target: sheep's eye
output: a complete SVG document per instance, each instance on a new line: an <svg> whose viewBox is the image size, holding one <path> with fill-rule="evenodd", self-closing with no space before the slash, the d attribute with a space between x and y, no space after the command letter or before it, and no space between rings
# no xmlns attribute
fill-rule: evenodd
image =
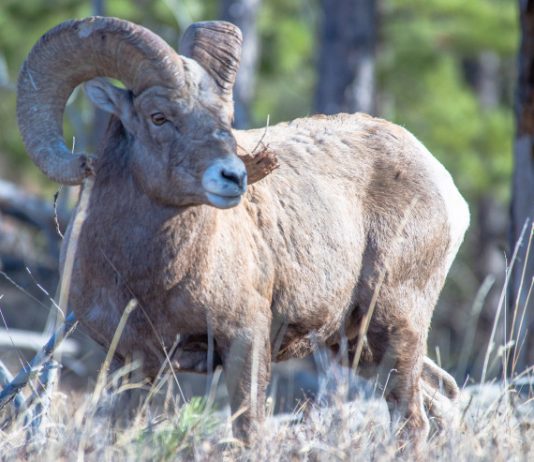
<svg viewBox="0 0 534 462"><path fill-rule="evenodd" d="M166 117L161 113L154 113L156 114L152 114L151 117L152 123L158 126L162 125L163 124L167 121Z"/></svg>

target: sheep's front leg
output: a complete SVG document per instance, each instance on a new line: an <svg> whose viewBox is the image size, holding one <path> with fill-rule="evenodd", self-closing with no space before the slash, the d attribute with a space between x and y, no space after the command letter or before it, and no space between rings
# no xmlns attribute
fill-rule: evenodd
<svg viewBox="0 0 534 462"><path fill-rule="evenodd" d="M265 392L270 374L270 347L268 330L245 327L236 330L233 336L226 339L224 351L222 352L224 373L229 395L233 421L232 427L235 437L247 443L251 442L264 419L265 399Z"/></svg>

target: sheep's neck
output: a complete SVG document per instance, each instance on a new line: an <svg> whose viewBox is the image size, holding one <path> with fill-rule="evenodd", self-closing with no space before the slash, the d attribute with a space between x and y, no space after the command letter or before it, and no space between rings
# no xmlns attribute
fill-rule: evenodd
<svg viewBox="0 0 534 462"><path fill-rule="evenodd" d="M111 182L96 179L93 191L91 212L85 225L99 248L103 265L110 265L139 297L148 296L152 293L172 288L197 269L207 254L216 228L216 210L207 206L197 206L178 208L165 206L149 198L136 184L131 175L121 174ZM94 251L88 258L95 258Z"/></svg>

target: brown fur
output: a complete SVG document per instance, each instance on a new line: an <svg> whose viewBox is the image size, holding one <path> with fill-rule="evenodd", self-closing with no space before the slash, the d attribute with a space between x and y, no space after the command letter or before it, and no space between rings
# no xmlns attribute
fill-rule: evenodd
<svg viewBox="0 0 534 462"><path fill-rule="evenodd" d="M206 337L209 328L213 334L216 351L225 366L234 411L245 405L246 409L235 429L248 433L263 416L263 402L271 361L306 355L322 342L335 349L341 335L347 334L352 349L356 345L360 319L369 307L380 271L386 271L368 333L361 372L381 366L397 369L385 395L393 410L408 418L405 433L414 444L420 445L428 430L420 381L437 390L436 367L425 366L426 339L432 311L446 276L445 254L451 249L450 225L440 194L429 179L428 166L420 160L422 148L406 131L392 124L360 114L302 119L269 128L265 141L278 157L281 167L249 190L240 206L224 211L205 205L179 207L163 204L144 193L131 171L129 141L119 120L113 121L103 146L88 215L81 235L73 277L70 304L85 327L101 343L108 346L125 305L135 297L143 308L133 313L119 343L118 354L125 359L135 350L143 355L146 374L155 376L177 334ZM204 346L185 343L177 363L194 370L205 370ZM251 151L263 133L259 131L234 132L239 145ZM250 397L251 380L257 380L257 397ZM278 349L273 350L282 331Z"/></svg>
<svg viewBox="0 0 534 462"><path fill-rule="evenodd" d="M30 52L19 77L17 115L24 142L34 161L52 180L76 185L89 175L95 176L85 223L79 237L68 304L93 337L108 347L125 307L133 297L140 307L131 314L117 347L118 359L139 353L147 376L154 378L167 358L182 369L204 371L217 362L223 363L233 411L245 409L234 425L239 434L248 437L263 417L265 390L269 378L271 361L307 355L322 343L340 354L347 339L349 361L358 355L360 374L377 374L388 379L385 394L392 412L405 417L404 435L415 446L420 448L429 428L424 408L437 417L457 390L453 379L426 358L426 338L433 308L469 221L469 213L449 174L411 134L394 124L362 114L311 117L277 125L266 130L232 131L232 89L239 62L242 35L232 23L210 22L192 24L185 34L182 56L149 30L120 19L95 17L66 22L49 31ZM62 120L65 104L73 89L82 82L91 101L114 116L96 157L72 154L63 141ZM119 89L99 77L121 78L128 89ZM69 230L62 251L62 268L69 239ZM215 347L208 365L208 345ZM365 339L359 337L370 318ZM175 351L171 351L178 334L181 338Z"/></svg>

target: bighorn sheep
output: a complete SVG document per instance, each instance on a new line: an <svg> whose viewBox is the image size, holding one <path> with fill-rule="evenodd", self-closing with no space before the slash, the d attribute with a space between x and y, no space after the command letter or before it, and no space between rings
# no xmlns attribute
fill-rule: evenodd
<svg viewBox="0 0 534 462"><path fill-rule="evenodd" d="M468 208L448 173L411 133L391 123L362 114L310 117L260 130L232 131L232 89L240 56L240 29L226 22L195 23L185 32L179 56L168 44L147 29L120 19L94 17L62 23L45 34L30 52L19 76L17 117L25 145L33 160L49 178L64 184L79 184L90 175L95 179L73 269L69 304L82 324L102 345L109 345L124 307L134 297L142 307L131 314L116 351L120 359L136 351L142 355L145 374L153 377L165 359L162 344L169 348L179 334L188 337L180 357L170 358L183 368L206 370L206 333L212 334L216 359L223 365L234 411L245 408L233 429L245 438L263 418L265 393L271 362L306 355L320 344L347 355L349 364L357 352L360 372L380 364L396 369L385 392L390 408L406 417L405 434L416 446L426 439L429 423L423 407L432 407L433 394L452 399L458 390L453 379L424 356L432 311L469 222ZM75 86L87 81L84 88L95 105L114 115L96 156L71 153L64 144L62 129L64 106ZM259 156L239 158L238 149L251 154L263 135L268 150ZM99 77L121 79L127 89L118 89Z"/></svg>

